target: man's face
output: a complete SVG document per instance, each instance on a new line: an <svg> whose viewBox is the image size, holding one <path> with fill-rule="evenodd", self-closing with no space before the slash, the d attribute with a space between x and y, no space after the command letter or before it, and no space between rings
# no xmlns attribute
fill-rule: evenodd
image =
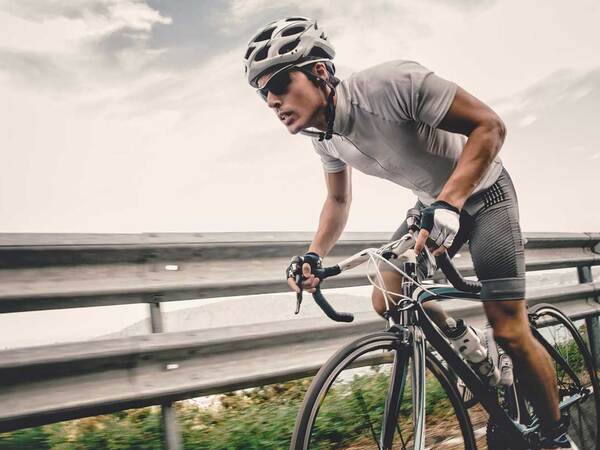
<svg viewBox="0 0 600 450"><path fill-rule="evenodd" d="M320 109L326 106L326 100L324 95L320 89L312 83L305 74L297 70L292 70L287 73L289 74L275 75L282 76L284 83L279 83L279 87L285 86L286 77L289 76L289 83L285 89L273 89L276 93L269 90L266 100L269 107L273 109L279 119L286 127L291 134L295 134L305 128L313 126L316 117ZM259 78L259 85L268 80L271 74L266 74Z"/></svg>

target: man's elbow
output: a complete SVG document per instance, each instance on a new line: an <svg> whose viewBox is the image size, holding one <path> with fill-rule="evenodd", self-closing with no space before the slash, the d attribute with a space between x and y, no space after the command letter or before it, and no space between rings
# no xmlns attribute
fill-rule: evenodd
<svg viewBox="0 0 600 450"><path fill-rule="evenodd" d="M350 194L345 194L347 195L333 195L329 196L330 201L334 202L336 205L345 207L347 209L349 208L352 200L352 198Z"/></svg>
<svg viewBox="0 0 600 450"><path fill-rule="evenodd" d="M495 153L498 152L503 144L506 137L507 131L506 125L498 115L491 113L484 119L480 121L477 127L474 131L476 135L481 137L484 141L488 143L489 147L494 149Z"/></svg>
<svg viewBox="0 0 600 450"><path fill-rule="evenodd" d="M507 134L507 128L505 123L504 122L500 117L497 117L496 131L499 137L501 146L504 142Z"/></svg>
<svg viewBox="0 0 600 450"><path fill-rule="evenodd" d="M499 144L500 147L503 144L507 134L507 128L503 120L495 114L487 120L485 124L485 127L488 131L495 139Z"/></svg>

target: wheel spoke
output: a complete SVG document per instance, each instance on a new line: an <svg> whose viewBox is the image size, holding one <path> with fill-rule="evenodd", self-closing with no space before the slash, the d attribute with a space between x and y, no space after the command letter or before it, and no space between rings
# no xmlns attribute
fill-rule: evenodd
<svg viewBox="0 0 600 450"><path fill-rule="evenodd" d="M397 432L401 442L402 448L401 450L406 450L406 442L403 437L402 434L402 432L399 426L400 425L396 425Z"/></svg>
<svg viewBox="0 0 600 450"><path fill-rule="evenodd" d="M389 399L391 382L393 373L394 363L394 351L399 345L391 333L379 333L369 345L357 340L360 345L349 344L348 350L343 349L327 363L315 377L300 412L292 440L292 448L296 450L323 450L327 449L346 450L381 450L384 444L382 439L389 439L385 445L394 449L414 450L411 384L410 379L402 383L399 392ZM431 355L427 355L426 384L426 448L445 450L474 450L475 446L468 416L446 370ZM383 437L382 428L388 414L396 415L397 407L397 419L389 423L391 435Z"/></svg>
<svg viewBox="0 0 600 450"><path fill-rule="evenodd" d="M353 387L353 393L363 413L363 416L367 423L371 431L373 439L379 450L381 450L378 440L377 435L374 429L373 424L370 418L367 406L362 393L361 389Z"/></svg>
<svg viewBox="0 0 600 450"><path fill-rule="evenodd" d="M600 410L599 392L591 392L588 396L587 391L596 391L598 384L589 352L585 342L580 333L580 329L557 309L547 305L539 305L533 308L536 319L532 321L534 328L540 332L536 336L549 349L556 375L560 401L564 404L569 401L571 405L567 410L563 409L563 413L567 413L570 417L569 434L579 448L598 448L598 430L600 422L599 414ZM530 405L527 405L532 415L532 420L537 420L535 414ZM580 395L581 399L577 400L573 395Z"/></svg>

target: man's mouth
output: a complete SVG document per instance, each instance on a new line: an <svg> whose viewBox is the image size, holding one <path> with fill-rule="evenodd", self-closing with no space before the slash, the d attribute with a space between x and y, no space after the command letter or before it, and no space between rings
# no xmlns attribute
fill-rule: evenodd
<svg viewBox="0 0 600 450"><path fill-rule="evenodd" d="M278 116L281 121L286 125L289 125L293 119L292 117L293 113L294 112L279 112Z"/></svg>

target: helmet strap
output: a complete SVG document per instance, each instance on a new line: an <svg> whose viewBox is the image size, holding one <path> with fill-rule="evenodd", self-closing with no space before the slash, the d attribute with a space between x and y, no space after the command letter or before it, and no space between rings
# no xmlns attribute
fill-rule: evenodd
<svg viewBox="0 0 600 450"><path fill-rule="evenodd" d="M335 117L335 109L334 100L336 93L335 87L332 83L325 79L320 79L324 82L322 86L324 92L326 93L325 87L329 87L330 91L327 97L327 103L325 113L326 122L327 124L325 132L321 132L319 135L319 141L328 140L332 139L333 133L333 129Z"/></svg>
<svg viewBox="0 0 600 450"><path fill-rule="evenodd" d="M332 81L329 80L316 75L310 71L301 70L316 86L321 88L327 98L327 103L325 111L326 129L324 132L318 132L319 141L330 140L333 135L333 129L335 117L335 109L334 100L336 93L335 87L340 81L339 79L331 75ZM327 94L327 86L331 90Z"/></svg>

